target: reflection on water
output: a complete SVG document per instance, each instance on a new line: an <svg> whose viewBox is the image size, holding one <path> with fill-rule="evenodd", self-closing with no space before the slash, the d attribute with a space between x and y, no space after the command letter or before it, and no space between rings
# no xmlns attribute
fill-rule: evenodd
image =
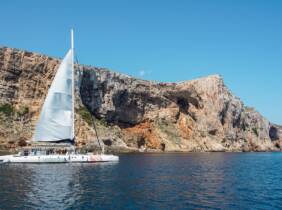
<svg viewBox="0 0 282 210"><path fill-rule="evenodd" d="M27 207L32 208L42 208L46 207L54 209L61 209L65 206L71 206L74 200L71 196L79 196L78 193L80 189L80 186L78 182L77 175L79 172L79 168L71 166L69 167L64 167L62 164L40 165L27 165L27 170L31 171L31 175L29 179L29 183L31 187L30 191L26 192L27 201L28 199L31 205ZM51 204L50 199L52 202Z"/></svg>
<svg viewBox="0 0 282 210"><path fill-rule="evenodd" d="M0 199L0 209L4 208L5 209L24 207L28 209L66 209L73 206L75 202L82 199L81 196L88 192L86 179L91 180L89 170L97 169L102 173L108 167L112 167L117 163L98 163L94 164L86 163L82 164L78 163L73 163L71 164L19 164L1 165L0 170L1 178L0 182L1 186ZM96 177L94 173L92 177Z"/></svg>
<svg viewBox="0 0 282 210"><path fill-rule="evenodd" d="M0 209L124 209L204 209L208 208L217 209L270 209L282 207L282 168L282 153L192 153L190 154L149 154L121 155L119 163L102 164L28 164L0 165Z"/></svg>

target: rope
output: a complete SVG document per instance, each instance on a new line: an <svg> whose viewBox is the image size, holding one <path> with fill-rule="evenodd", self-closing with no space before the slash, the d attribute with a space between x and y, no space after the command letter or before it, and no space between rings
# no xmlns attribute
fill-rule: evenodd
<svg viewBox="0 0 282 210"><path fill-rule="evenodd" d="M93 115L92 117L92 121L95 132L98 142L100 148L103 153L103 148L102 148L98 134L96 127L96 124Z"/></svg>

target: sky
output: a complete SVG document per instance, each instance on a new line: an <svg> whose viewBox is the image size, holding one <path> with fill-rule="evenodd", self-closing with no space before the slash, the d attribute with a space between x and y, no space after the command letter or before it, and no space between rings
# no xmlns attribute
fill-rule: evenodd
<svg viewBox="0 0 282 210"><path fill-rule="evenodd" d="M33 51L62 58L70 46L69 30L73 27L75 31L75 49L79 63L106 68L140 78L163 82L175 82L193 79L213 74L220 74L224 79L225 83L234 94L242 99L245 105L254 107L273 123L282 124L282 10L282 1L278 0L154 0L50 0L46 1L30 0L10 0L0 2L0 45Z"/></svg>

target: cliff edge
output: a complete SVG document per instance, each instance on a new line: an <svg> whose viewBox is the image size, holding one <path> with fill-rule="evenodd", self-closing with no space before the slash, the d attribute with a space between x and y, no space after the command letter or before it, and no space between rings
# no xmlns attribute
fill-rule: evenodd
<svg viewBox="0 0 282 210"><path fill-rule="evenodd" d="M194 80L176 83L155 83L148 81L140 80L118 73L104 69L80 65L76 65L77 88L76 93L76 143L78 147L91 149L97 147L97 141L93 125L92 117L95 118L98 134L108 149L120 152L125 151L280 151L282 147L282 127L271 123L252 108L246 107L238 98L234 96L224 84L223 80L218 74ZM3 149L15 149L26 144L33 134L35 124L48 89L60 62L58 59L38 54L5 47L0 47L0 144Z"/></svg>

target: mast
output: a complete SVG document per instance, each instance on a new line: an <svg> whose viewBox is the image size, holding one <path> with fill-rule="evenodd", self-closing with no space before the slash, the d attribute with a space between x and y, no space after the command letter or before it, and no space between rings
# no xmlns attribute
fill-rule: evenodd
<svg viewBox="0 0 282 210"><path fill-rule="evenodd" d="M74 32L72 27L71 32L71 43L72 59L72 135L73 139L72 139L74 142L75 138L75 111L74 107L75 97L75 82L74 78L75 80L74 71Z"/></svg>

